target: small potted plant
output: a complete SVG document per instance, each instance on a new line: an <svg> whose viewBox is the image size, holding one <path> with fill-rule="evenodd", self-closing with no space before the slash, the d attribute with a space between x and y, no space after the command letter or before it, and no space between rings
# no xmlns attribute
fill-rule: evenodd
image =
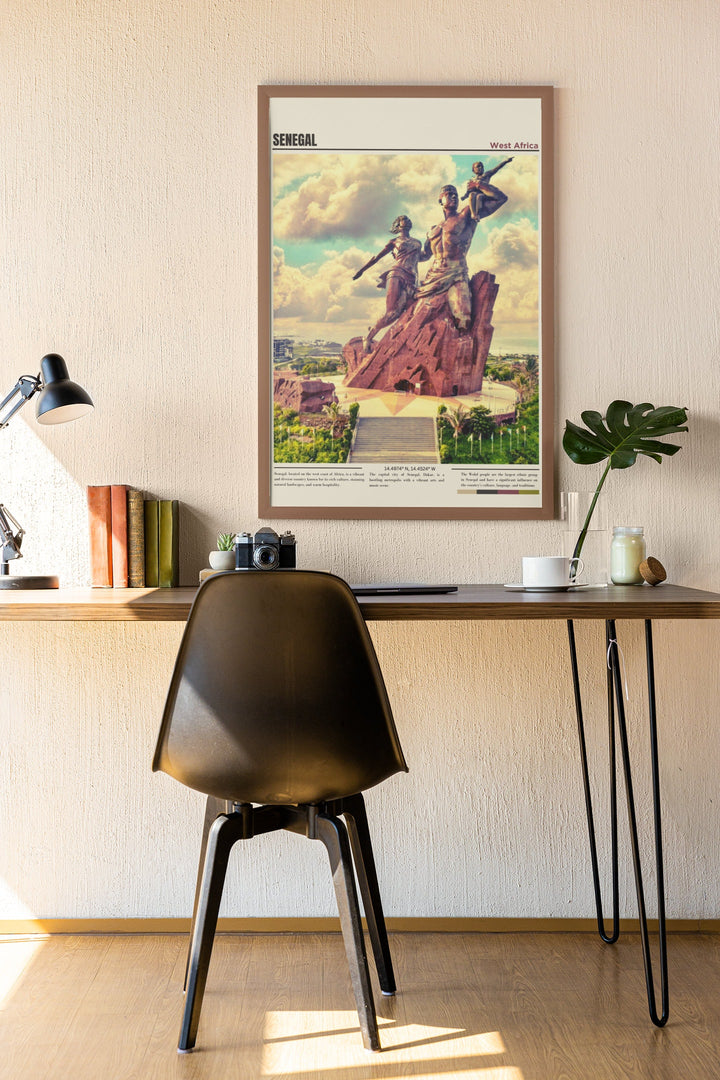
<svg viewBox="0 0 720 1080"><path fill-rule="evenodd" d="M235 554L233 548L235 533L220 533L217 537L217 548L209 553L209 559L210 567L215 570L231 570L235 569Z"/></svg>

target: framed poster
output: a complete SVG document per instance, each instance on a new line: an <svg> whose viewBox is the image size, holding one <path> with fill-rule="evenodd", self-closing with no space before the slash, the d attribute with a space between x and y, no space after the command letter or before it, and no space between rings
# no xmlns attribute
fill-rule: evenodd
<svg viewBox="0 0 720 1080"><path fill-rule="evenodd" d="M285 87L259 86L259 515L264 518L553 518L553 298L552 87Z"/></svg>

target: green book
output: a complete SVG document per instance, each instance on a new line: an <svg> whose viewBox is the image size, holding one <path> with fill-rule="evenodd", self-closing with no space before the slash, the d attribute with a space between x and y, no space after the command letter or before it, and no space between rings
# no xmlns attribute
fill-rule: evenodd
<svg viewBox="0 0 720 1080"><path fill-rule="evenodd" d="M175 500L159 500L159 536L158 543L159 587L177 587L179 583L179 502Z"/></svg>
<svg viewBox="0 0 720 1080"><path fill-rule="evenodd" d="M159 500L145 500L144 509L145 555L145 587L159 587Z"/></svg>

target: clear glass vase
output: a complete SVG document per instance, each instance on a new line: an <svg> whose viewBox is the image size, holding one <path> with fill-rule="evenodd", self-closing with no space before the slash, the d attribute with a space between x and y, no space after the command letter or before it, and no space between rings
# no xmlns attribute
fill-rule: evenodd
<svg viewBox="0 0 720 1080"><path fill-rule="evenodd" d="M592 515L589 528L579 555L583 563L583 571L577 578L577 583L598 584L607 584L609 580L609 547L610 541L607 523L606 506L601 492ZM561 520L563 521L562 554L571 558L594 496L594 491L568 491L561 493Z"/></svg>

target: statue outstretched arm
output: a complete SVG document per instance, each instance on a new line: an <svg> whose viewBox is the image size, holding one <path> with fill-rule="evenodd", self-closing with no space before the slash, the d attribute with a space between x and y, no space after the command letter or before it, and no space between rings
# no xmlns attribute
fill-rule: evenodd
<svg viewBox="0 0 720 1080"><path fill-rule="evenodd" d="M360 278L364 272L373 266L393 250L394 241L390 241L379 253L372 258L360 269L353 275L353 280L356 280Z"/></svg>
<svg viewBox="0 0 720 1080"><path fill-rule="evenodd" d="M489 181L499 170L509 163L513 161L513 157L509 157L496 166L492 169L484 173L480 179L480 183Z"/></svg>

